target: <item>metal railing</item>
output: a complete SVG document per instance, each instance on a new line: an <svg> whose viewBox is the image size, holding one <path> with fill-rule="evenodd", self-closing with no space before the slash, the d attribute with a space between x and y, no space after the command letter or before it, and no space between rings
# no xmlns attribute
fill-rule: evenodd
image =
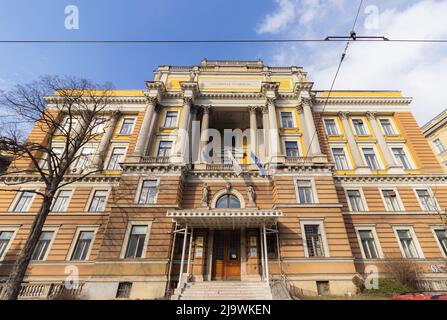
<svg viewBox="0 0 447 320"><path fill-rule="evenodd" d="M170 157L158 157L149 156L145 156L141 157L141 163L158 164L166 164L170 162Z"/></svg>
<svg viewBox="0 0 447 320"><path fill-rule="evenodd" d="M51 299L58 298L72 299L79 298L81 294L83 287L84 283L73 284L73 288L67 289L63 283L22 283L18 299ZM0 284L0 299L2 298L5 292L5 284Z"/></svg>

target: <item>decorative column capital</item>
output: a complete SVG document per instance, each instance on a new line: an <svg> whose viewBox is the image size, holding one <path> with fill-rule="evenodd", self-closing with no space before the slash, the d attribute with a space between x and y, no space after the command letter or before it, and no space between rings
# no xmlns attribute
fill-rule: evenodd
<svg viewBox="0 0 447 320"><path fill-rule="evenodd" d="M301 104L302 106L306 105L311 106L313 102L313 101L312 97L302 97L301 100Z"/></svg>
<svg viewBox="0 0 447 320"><path fill-rule="evenodd" d="M298 104L296 107L298 114L302 114L304 111L303 105L302 104Z"/></svg>
<svg viewBox="0 0 447 320"><path fill-rule="evenodd" d="M256 112L258 108L257 106L249 106L248 109L250 113L256 113Z"/></svg>
<svg viewBox="0 0 447 320"><path fill-rule="evenodd" d="M146 95L146 99L149 104L153 104L154 105L158 104L158 99L159 101L158 97L154 96L150 96Z"/></svg>
<svg viewBox="0 0 447 320"><path fill-rule="evenodd" d="M120 117L121 113L121 111L119 110L114 110L111 115L111 119L116 119Z"/></svg>
<svg viewBox="0 0 447 320"><path fill-rule="evenodd" d="M266 97L266 106L268 107L269 105L273 105L274 107L275 103L276 97Z"/></svg>
<svg viewBox="0 0 447 320"><path fill-rule="evenodd" d="M260 107L260 108L263 115L266 114L268 114L268 107L267 106L264 106Z"/></svg>
<svg viewBox="0 0 447 320"><path fill-rule="evenodd" d="M193 98L191 97L183 97L183 103L184 105L188 105L191 106L193 102Z"/></svg>
<svg viewBox="0 0 447 320"><path fill-rule="evenodd" d="M339 111L338 114L341 119L348 119L350 113L346 111Z"/></svg>
<svg viewBox="0 0 447 320"><path fill-rule="evenodd" d="M203 113L205 114L209 114L211 109L211 105L205 105L207 106L202 106Z"/></svg>
<svg viewBox="0 0 447 320"><path fill-rule="evenodd" d="M369 111L366 112L366 117L370 120L372 120L376 118L377 114L377 112Z"/></svg>

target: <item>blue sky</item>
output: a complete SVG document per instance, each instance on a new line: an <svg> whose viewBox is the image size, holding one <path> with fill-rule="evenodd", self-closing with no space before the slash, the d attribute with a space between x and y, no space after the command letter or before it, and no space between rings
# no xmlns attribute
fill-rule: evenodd
<svg viewBox="0 0 447 320"><path fill-rule="evenodd" d="M0 15L0 40L62 39L66 40L121 39L208 39L323 38L328 35L347 34L350 30L357 7L357 0L279 0L209 1L87 0L71 1L53 0L3 0ZM0 89L7 90L15 84L28 82L43 74L74 75L89 78L97 82L111 81L118 89L143 88L145 80L152 80L152 71L159 65L195 65L203 59L262 59L269 65L297 65L306 68L317 89L328 89L343 46L340 42L318 44L156 44L0 44ZM421 125L446 107L443 84L447 82L447 45L407 45L361 44L352 44L335 89L402 89L405 95L414 97L413 111ZM384 34L391 37L410 38L447 38L447 26L444 22L447 11L447 1L380 0L372 1L365 0L359 19L357 30L359 34ZM79 8L80 30L66 30L64 9L68 5L75 5Z"/></svg>

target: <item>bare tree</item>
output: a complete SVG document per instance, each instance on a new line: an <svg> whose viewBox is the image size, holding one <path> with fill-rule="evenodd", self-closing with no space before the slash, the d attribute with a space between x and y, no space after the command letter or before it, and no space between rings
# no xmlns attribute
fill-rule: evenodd
<svg viewBox="0 0 447 320"><path fill-rule="evenodd" d="M0 107L15 118L5 116L0 133L0 151L10 155L13 161L6 172L0 175L0 180L10 191L12 186L18 186L17 191L20 192L20 186L30 182L39 182L44 186L38 190L28 190L42 197L42 203L36 215L26 242L14 264L5 286L2 299L7 300L16 300L19 294L22 282L36 246L58 190L71 183L80 181L101 169L89 167L85 170L76 172L72 169L79 164L88 164L91 156L82 154L82 148L102 134L101 129L106 125L105 110L110 103L111 84L98 85L87 80L70 77L64 77L44 76L37 81L27 85L19 85L9 92L1 94L0 101ZM26 126L34 126L32 133L28 139L22 139L23 133L16 128ZM53 147L53 143L56 139L65 145L57 151Z"/></svg>

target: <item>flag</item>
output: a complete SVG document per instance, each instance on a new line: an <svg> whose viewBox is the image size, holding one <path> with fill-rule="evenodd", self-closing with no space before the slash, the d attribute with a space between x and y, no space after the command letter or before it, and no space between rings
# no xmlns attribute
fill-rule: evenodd
<svg viewBox="0 0 447 320"><path fill-rule="evenodd" d="M243 171L240 165L236 159L234 157L231 151L232 150L227 150L227 154L229 159L231 160L233 169L236 175L239 176L242 172Z"/></svg>
<svg viewBox="0 0 447 320"><path fill-rule="evenodd" d="M263 166L257 157L252 151L251 153L251 157L254 162L257 166L262 176L264 177L268 174L265 171Z"/></svg>

